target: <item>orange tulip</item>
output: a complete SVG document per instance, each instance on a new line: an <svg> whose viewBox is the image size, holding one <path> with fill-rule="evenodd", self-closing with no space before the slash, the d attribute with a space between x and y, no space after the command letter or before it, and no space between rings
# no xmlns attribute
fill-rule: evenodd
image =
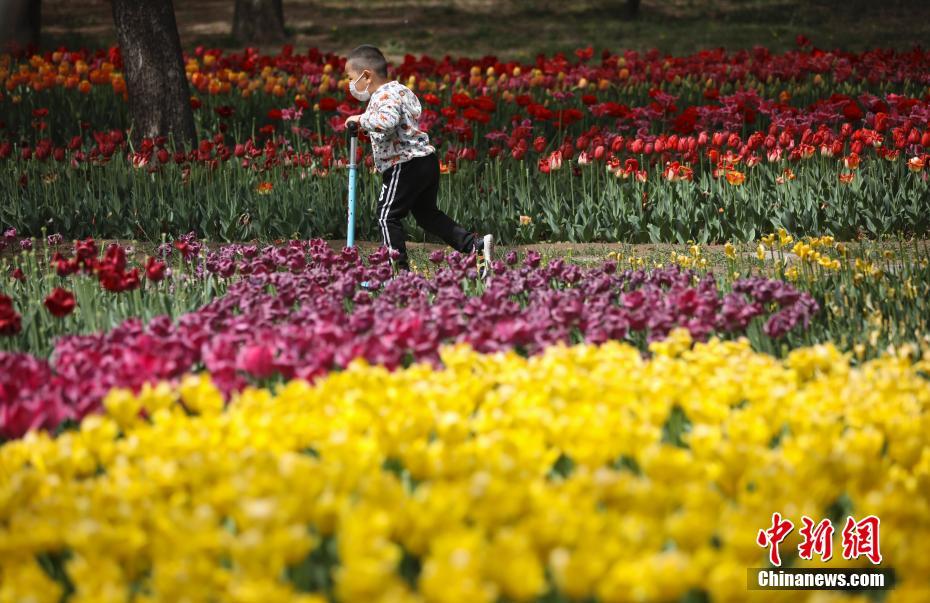
<svg viewBox="0 0 930 603"><path fill-rule="evenodd" d="M726 172L726 179L729 184L734 186L738 186L743 184L745 180L745 175L741 172L734 170L730 170Z"/></svg>

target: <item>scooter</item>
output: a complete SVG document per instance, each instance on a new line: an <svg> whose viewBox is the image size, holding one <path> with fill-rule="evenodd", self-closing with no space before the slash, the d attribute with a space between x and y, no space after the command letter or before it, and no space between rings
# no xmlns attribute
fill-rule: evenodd
<svg viewBox="0 0 930 603"><path fill-rule="evenodd" d="M347 126L349 138L349 161L348 166L349 178L347 239L346 246L350 248L355 245L355 218L357 186L357 168L358 123L354 122L350 122Z"/></svg>
<svg viewBox="0 0 930 603"><path fill-rule="evenodd" d="M346 247L350 248L355 246L355 221L357 190L357 173L358 169L357 160L358 131L360 126L355 122L350 122L347 126L347 130L349 138L349 161L348 166L349 178L348 201L348 212L347 235ZM364 289L370 289L371 285L367 280L359 284Z"/></svg>

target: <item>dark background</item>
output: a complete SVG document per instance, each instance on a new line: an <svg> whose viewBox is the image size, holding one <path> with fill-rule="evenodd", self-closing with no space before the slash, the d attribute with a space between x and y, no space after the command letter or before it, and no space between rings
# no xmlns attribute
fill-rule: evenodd
<svg viewBox="0 0 930 603"><path fill-rule="evenodd" d="M796 34L805 33L820 48L858 50L879 47L906 49L919 44L930 48L930 0L841 1L757 0L642 0L637 19L628 17L624 0L613 1L437 0L373 0L354 2L334 0L283 0L286 39L300 49L310 46L344 52L358 43L371 42L382 46L392 58L411 53L483 55L489 53L513 59L529 59L539 52L569 51L590 44L597 49L657 49L677 55L709 47L746 48L759 45L778 51L793 47ZM116 40L109 0L45 0L42 4L42 46L107 46ZM174 6L183 48L189 49L199 44L229 48L242 47L231 34L235 0L175 0ZM261 44L262 50L275 50L273 44Z"/></svg>

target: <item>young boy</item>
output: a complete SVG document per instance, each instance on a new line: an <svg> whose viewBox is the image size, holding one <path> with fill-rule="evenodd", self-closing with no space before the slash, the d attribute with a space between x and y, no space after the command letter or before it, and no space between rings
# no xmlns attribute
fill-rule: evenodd
<svg viewBox="0 0 930 603"><path fill-rule="evenodd" d="M424 230L437 236L459 252L482 254L484 262L480 267L480 276L486 276L490 268L493 238L490 234L480 237L475 233L467 231L437 207L440 171L438 158L426 132L420 130L418 123L422 108L415 94L399 82L388 79L387 62L381 51L374 46L364 45L353 49L347 58L346 71L350 80L350 92L358 100L369 103L363 115L348 117L346 123L355 122L370 136L376 169L381 173L383 182L377 206L378 223L384 245L399 252L397 268L409 269L402 220L411 211L417 222Z"/></svg>

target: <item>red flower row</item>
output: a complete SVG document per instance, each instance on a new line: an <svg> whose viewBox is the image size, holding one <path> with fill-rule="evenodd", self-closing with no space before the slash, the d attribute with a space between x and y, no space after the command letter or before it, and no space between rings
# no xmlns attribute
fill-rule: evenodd
<svg viewBox="0 0 930 603"><path fill-rule="evenodd" d="M7 336L17 335L22 330L22 317L14 307L12 298L0 292L0 335ZM67 316L73 312L77 304L73 293L57 286L44 300L44 305L53 316L60 318Z"/></svg>

